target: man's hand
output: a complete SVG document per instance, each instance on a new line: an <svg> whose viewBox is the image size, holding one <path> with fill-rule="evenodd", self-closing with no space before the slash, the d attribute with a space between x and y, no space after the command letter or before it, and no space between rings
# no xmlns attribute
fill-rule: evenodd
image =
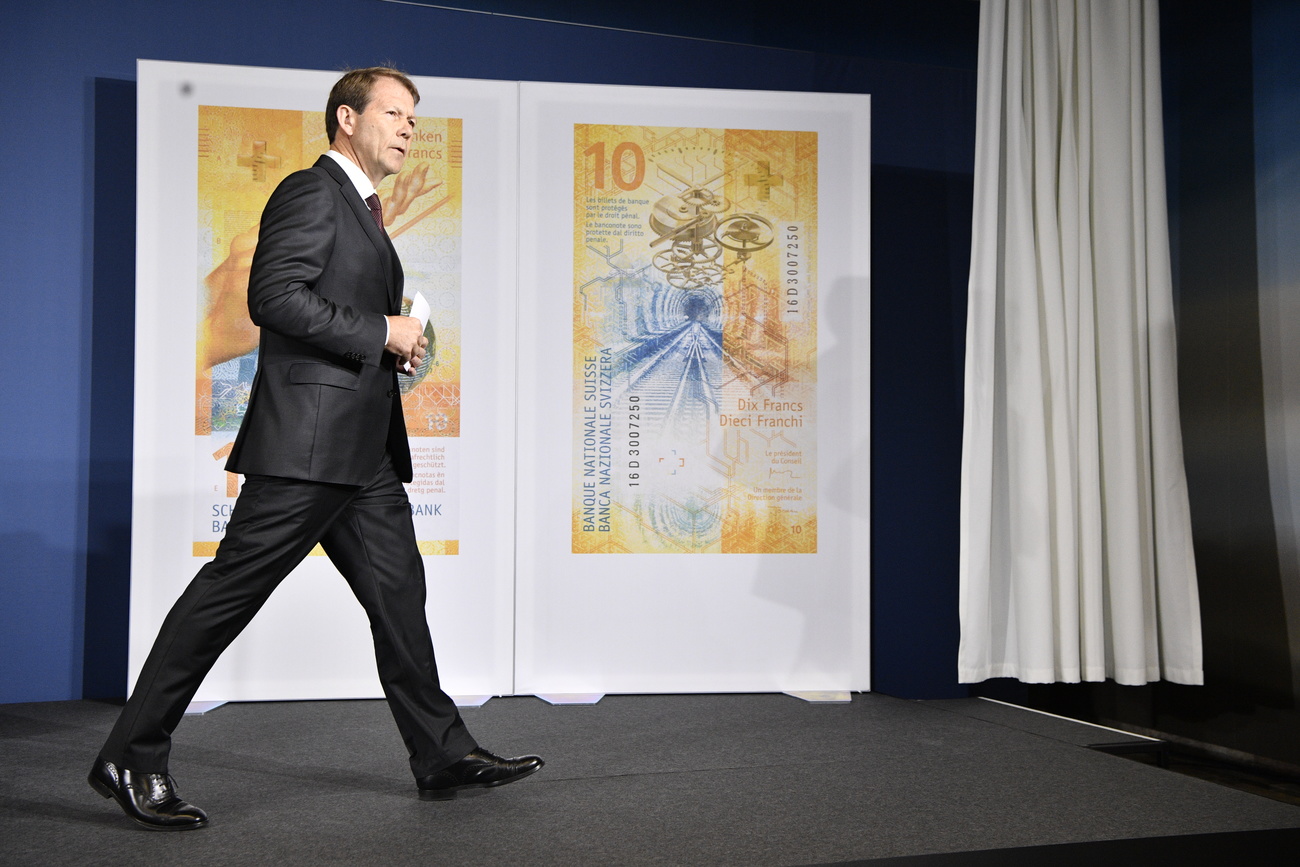
<svg viewBox="0 0 1300 867"><path fill-rule="evenodd" d="M408 373L418 367L425 355L425 348L428 343L419 320L408 316L387 316L389 335L385 350L399 357L399 361Z"/></svg>

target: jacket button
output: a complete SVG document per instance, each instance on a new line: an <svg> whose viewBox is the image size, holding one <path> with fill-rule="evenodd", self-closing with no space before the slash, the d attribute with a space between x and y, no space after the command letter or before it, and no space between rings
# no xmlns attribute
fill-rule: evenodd
<svg viewBox="0 0 1300 867"><path fill-rule="evenodd" d="M389 390L387 394L388 397L391 398L395 397L397 395L397 391L393 390Z"/></svg>

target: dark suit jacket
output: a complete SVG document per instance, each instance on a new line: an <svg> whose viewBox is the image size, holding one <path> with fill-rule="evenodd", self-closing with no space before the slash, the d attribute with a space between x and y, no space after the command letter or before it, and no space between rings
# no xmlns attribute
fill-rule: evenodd
<svg viewBox="0 0 1300 867"><path fill-rule="evenodd" d="M413 473L396 377L395 356L384 351L386 328L383 316L399 314L404 274L390 240L379 229L343 169L323 155L313 167L291 174L274 191L265 207L251 269L248 297L251 318L261 329L258 366L246 412L227 464L228 471L352 485L369 484L388 449L400 480L409 481Z"/></svg>

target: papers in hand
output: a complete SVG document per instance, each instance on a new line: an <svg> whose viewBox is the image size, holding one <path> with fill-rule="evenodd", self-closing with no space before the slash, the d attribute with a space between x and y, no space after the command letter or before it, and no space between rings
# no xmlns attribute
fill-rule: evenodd
<svg viewBox="0 0 1300 867"><path fill-rule="evenodd" d="M417 290L413 296L410 310L407 315L417 319L420 323L421 333L426 329L431 310L429 304L423 293ZM399 371L409 376L414 375L416 371L416 366L407 361L400 362Z"/></svg>
<svg viewBox="0 0 1300 867"><path fill-rule="evenodd" d="M417 290L412 300L411 308L408 315L418 320L422 331L426 327L430 314L430 306L426 298L421 292Z"/></svg>

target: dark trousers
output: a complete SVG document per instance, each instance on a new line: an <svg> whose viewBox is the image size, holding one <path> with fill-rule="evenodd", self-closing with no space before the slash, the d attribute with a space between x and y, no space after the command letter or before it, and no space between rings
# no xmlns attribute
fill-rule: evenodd
<svg viewBox="0 0 1300 867"><path fill-rule="evenodd" d="M246 626L281 581L319 542L350 586L369 618L379 675L392 714L409 751L412 770L420 778L459 760L476 746L451 699L441 689L425 613L426 590L423 564L416 542L407 495L387 458L369 485L357 487L253 475L247 476L214 560L202 567L167 615L129 699L100 755L108 761L141 773L167 773L172 734L201 683L219 656Z"/></svg>

